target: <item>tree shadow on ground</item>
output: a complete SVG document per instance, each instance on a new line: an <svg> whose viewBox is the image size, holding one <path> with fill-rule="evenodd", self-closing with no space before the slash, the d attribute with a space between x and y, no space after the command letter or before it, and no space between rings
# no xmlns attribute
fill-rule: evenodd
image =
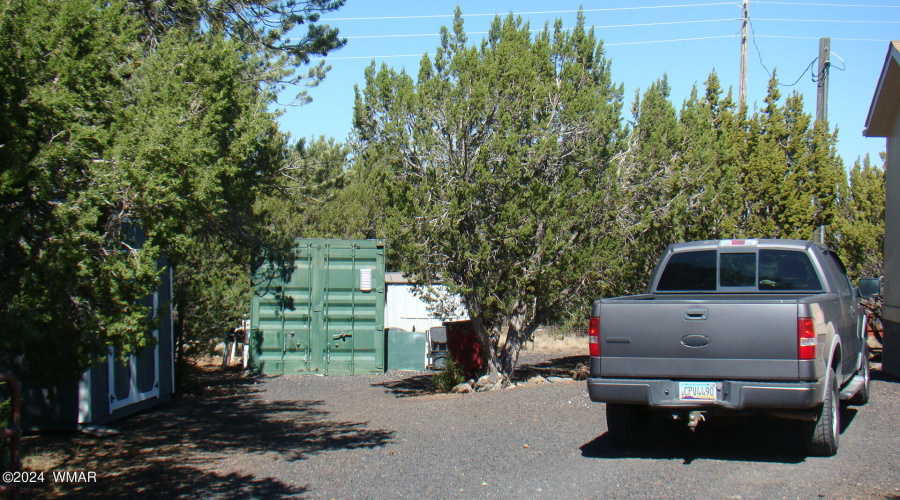
<svg viewBox="0 0 900 500"><path fill-rule="evenodd" d="M204 395L180 398L115 423L118 435L104 439L81 434L32 436L23 441L24 451L54 457L52 471L95 471L98 480L94 483L47 483L26 493L27 497L49 498L60 495L87 498L113 497L216 498L283 498L303 496L307 486L284 483L252 468L262 460L252 460L266 454L265 463L300 460L326 451L379 447L391 442L394 431L368 428L366 422L343 422L331 420L321 401L265 401L259 398L258 380L209 369L203 377Z"/></svg>
<svg viewBox="0 0 900 500"><path fill-rule="evenodd" d="M573 370L580 364L588 364L589 356L576 355L578 356L564 356L532 362L524 361L516 370L514 374L514 381L522 382L538 375L545 377L556 376L570 378ZM421 396L437 394L438 392L434 383L432 374L421 374L417 373L401 379L372 384L373 387L383 387L386 392L399 398Z"/></svg>
<svg viewBox="0 0 900 500"><path fill-rule="evenodd" d="M433 375L423 375L419 374L396 380L385 382L372 384L373 387L383 387L387 393L391 394L399 398L421 396L439 393L438 392L433 381Z"/></svg>
<svg viewBox="0 0 900 500"><path fill-rule="evenodd" d="M871 379L876 380L893 383L900 383L900 377L894 376L883 371L882 372L883 364L883 347L879 344L870 341L868 345L870 352L870 375Z"/></svg>
<svg viewBox="0 0 900 500"><path fill-rule="evenodd" d="M581 364L588 365L590 360L589 355L572 355L554 358L549 360L531 364L524 364L516 370L515 378L520 381L524 381L535 376L552 377L571 377L573 371Z"/></svg>
<svg viewBox="0 0 900 500"><path fill-rule="evenodd" d="M113 476L98 472L96 483L49 483L41 492L25 489L25 494L38 498L164 498L219 498L236 499L281 498L302 498L307 491L305 486L288 485L277 479L269 477L257 477L252 474L229 473L225 474L199 470L193 467L162 463L150 463L129 467L127 472ZM105 464L101 470L107 470Z"/></svg>
<svg viewBox="0 0 900 500"><path fill-rule="evenodd" d="M685 465L690 465L697 459L795 464L803 462L807 458L802 451L799 429L801 422L762 416L740 417L720 417L701 422L696 431L691 432L683 422L666 421L661 418L654 422L645 445L632 449L620 449L614 445L608 432L581 446L582 456L589 458L610 459L628 458L666 460L681 459ZM842 409L842 416L845 420L842 431L855 415L854 410Z"/></svg>
<svg viewBox="0 0 900 500"><path fill-rule="evenodd" d="M900 378L896 377L877 369L872 369L870 373L871 379L874 380L892 383L900 383Z"/></svg>

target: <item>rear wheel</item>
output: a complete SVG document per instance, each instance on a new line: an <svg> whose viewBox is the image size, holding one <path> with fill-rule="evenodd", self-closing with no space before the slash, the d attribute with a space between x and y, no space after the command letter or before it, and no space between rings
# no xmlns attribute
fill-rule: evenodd
<svg viewBox="0 0 900 500"><path fill-rule="evenodd" d="M625 449L639 447L645 443L650 426L650 413L644 406L623 404L607 403L606 408L606 420L611 440L616 447Z"/></svg>
<svg viewBox="0 0 900 500"><path fill-rule="evenodd" d="M804 447L807 454L813 456L833 456L837 451L839 445L840 429L840 409L838 395L837 379L834 369L829 369L826 381L827 385L824 404L817 410L815 422L804 422L803 429Z"/></svg>

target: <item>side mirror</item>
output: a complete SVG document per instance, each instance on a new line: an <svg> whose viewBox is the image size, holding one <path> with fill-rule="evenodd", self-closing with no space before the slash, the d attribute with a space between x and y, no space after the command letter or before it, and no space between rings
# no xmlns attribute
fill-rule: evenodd
<svg viewBox="0 0 900 500"><path fill-rule="evenodd" d="M881 280L878 278L860 278L858 285L858 292L861 297L867 298L876 297L881 295Z"/></svg>

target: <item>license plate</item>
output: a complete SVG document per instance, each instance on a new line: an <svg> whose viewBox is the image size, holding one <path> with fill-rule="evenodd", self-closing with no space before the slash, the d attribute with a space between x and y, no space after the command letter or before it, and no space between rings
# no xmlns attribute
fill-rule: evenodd
<svg viewBox="0 0 900 500"><path fill-rule="evenodd" d="M717 391L715 382L679 382L679 394L680 400L690 400L713 401L717 400Z"/></svg>

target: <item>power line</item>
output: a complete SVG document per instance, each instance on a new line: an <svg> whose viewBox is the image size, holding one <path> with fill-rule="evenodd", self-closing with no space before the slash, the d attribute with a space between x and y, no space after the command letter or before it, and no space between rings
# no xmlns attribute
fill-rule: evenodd
<svg viewBox="0 0 900 500"><path fill-rule="evenodd" d="M728 18L726 19L692 20L693 21L675 21L651 23L625 24L620 25L592 26L591 29L607 29L637 27L660 26L722 22L729 22L739 20L736 18ZM421 34L399 34L377 35L369 35L347 36L346 39L364 39L387 38L418 37L427 37L440 36L440 33L425 33ZM482 35L489 34L488 30L479 32L466 32L466 35ZM528 30L531 32L543 32L546 28L537 28ZM570 31L575 28L562 28L562 31Z"/></svg>
<svg viewBox="0 0 900 500"><path fill-rule="evenodd" d="M564 14L568 13L589 12L622 11L674 8L704 7L726 5L740 5L739 3L731 2L719 2L715 3L684 4L680 5L648 6L627 7L613 8L604 8L572 10L543 11L511 13L517 15L521 15ZM439 15L386 16L341 18L322 18L322 22L347 21L386 20L419 19L444 18L454 18L453 14L443 14ZM488 16L493 17L501 14L496 13L463 14L462 18L473 17L484 17Z"/></svg>
<svg viewBox="0 0 900 500"><path fill-rule="evenodd" d="M846 69L846 63L843 58L842 58L837 54L831 51L831 55L833 55L838 58L841 62L843 66L839 68L835 68L841 71L845 71Z"/></svg>
<svg viewBox="0 0 900 500"><path fill-rule="evenodd" d="M769 76L771 78L772 74L767 68L762 59L761 51L756 43L756 39L755 28L752 20L750 20L749 24L751 32L751 37L754 46L758 54L760 64Z"/></svg>
<svg viewBox="0 0 900 500"><path fill-rule="evenodd" d="M845 23L868 24L900 24L900 21L868 20L833 20L811 19L790 19L768 18L755 18L756 21L779 22L809 22L832 23Z"/></svg>
<svg viewBox="0 0 900 500"><path fill-rule="evenodd" d="M813 40L817 40L821 37L792 36L786 35L755 35L756 37L761 38L775 38L790 39ZM888 39L873 39L851 38L843 38L831 37L832 40L847 41L871 42L875 42L884 43L891 41Z"/></svg>
<svg viewBox="0 0 900 500"><path fill-rule="evenodd" d="M402 58L407 58L414 57L421 58L424 54L401 54L399 55L390 55L368 56L350 56L328 57L312 57L309 59L314 60L325 59L328 61L344 60L377 59Z"/></svg>
<svg viewBox="0 0 900 500"><path fill-rule="evenodd" d="M757 35L755 33L755 29L751 20L750 25L751 29L753 44L758 54L760 64L771 80L773 76L764 63L762 58L762 54L756 42ZM818 56L809 63L809 64L793 83L789 84L785 84L777 83L778 86L785 87L791 87L796 85L818 60ZM813 81L815 81L815 76L813 76Z"/></svg>
<svg viewBox="0 0 900 500"><path fill-rule="evenodd" d="M766 36L762 35L756 36L752 21L750 24L753 42L758 54L760 64L769 76L771 79L773 75L767 68L763 62L761 52L756 42L756 37L765 38L784 38L807 39L818 39L813 37ZM787 84L778 83L777 85L783 87L792 87L798 84L805 74L810 71L813 65L817 62L819 58L815 57L793 83ZM835 68L842 71L846 70L846 64L842 58L836 54L834 54L842 63L842 67ZM821 76L811 72L811 77L813 82L818 82ZM831 67L830 63L826 68L826 72ZM869 40L872 41L879 41L877 40ZM841 40L845 39L837 39Z"/></svg>
<svg viewBox="0 0 900 500"><path fill-rule="evenodd" d="M769 1L754 1L754 4L791 5L825 7L841 7L864 8L900 8L898 5L869 5L847 4L814 3L787 2Z"/></svg>
<svg viewBox="0 0 900 500"><path fill-rule="evenodd" d="M733 34L731 35L709 36L705 37L699 37L675 39L645 41L610 43L603 43L604 47L613 46L634 45L643 44L666 43L688 41L703 40L729 38L734 38L740 35Z"/></svg>
<svg viewBox="0 0 900 500"><path fill-rule="evenodd" d="M718 2L661 6L641 6L631 7L529 12L518 13L517 15L559 14L566 13L612 11L628 11L670 8L709 7L707 6L730 5L740 6L740 3L730 2ZM740 18L723 18L698 20L627 24L600 26L592 26L591 29L605 29L694 24L736 21ZM629 42L604 43L604 47L638 45L732 38L738 36L738 34ZM757 18L754 21L779 22L811 22L834 23L886 24L900 24L900 21L872 21ZM441 18L454 17L450 15L415 15L413 16L394 16L339 18L329 19L328 21L375 20ZM771 73L763 62L761 52L756 42L756 38L776 38L817 40L816 37L769 35L756 35L752 21L750 25L754 46L758 54L760 64L771 78ZM422 57L421 54L399 54L368 56L344 56L323 58L331 61L344 60L380 59ZM435 33L411 34L359 35L345 37L349 39L372 39L426 37L441 36ZM793 2L763 1L753 1L758 4L851 7L868 7L842 4L817 4ZM847 38L833 38L834 40L849 41L883 42L886 40ZM463 17L473 17L494 16L498 14L464 14ZM794 86L809 70L809 65L793 84L782 86ZM487 35L487 31L467 32L467 35ZM546 28L529 29L530 32L543 32ZM871 6L875 7L893 7L900 8L900 6ZM563 28L563 31L570 31L574 28Z"/></svg>
<svg viewBox="0 0 900 500"><path fill-rule="evenodd" d="M603 47L633 45L678 42L730 38L734 38L740 35L736 34L701 37L697 37L674 39L644 41L609 43L603 43ZM357 56L352 56L313 58L314 59L327 59L328 61L343 60L378 59L416 57L421 58L423 54L402 54L398 55Z"/></svg>
<svg viewBox="0 0 900 500"><path fill-rule="evenodd" d="M783 84L779 83L778 86L789 87L795 86L812 67L818 60L818 57L815 57L809 64L806 68L794 82L790 84ZM817 81L817 77L813 72L812 79L815 83Z"/></svg>
<svg viewBox="0 0 900 500"><path fill-rule="evenodd" d="M734 38L740 36L739 32L734 34L726 35L659 40L609 43L604 42L603 47L667 43L715 39ZM395 58L422 57L423 53L418 54L405 54L385 55L363 56L346 56L319 58L312 59L326 59L330 61L340 60L383 59ZM761 52L755 40L757 38L775 38L809 40L818 40L820 37L789 36L785 35L756 35L754 30L753 37L754 45L759 56L760 64L771 78L771 73L764 64L762 60ZM885 43L891 41L886 39L837 38L832 37L832 40L846 41L869 42ZM469 34L485 34L483 33L466 33ZM753 30L752 21L751 23L751 30Z"/></svg>

